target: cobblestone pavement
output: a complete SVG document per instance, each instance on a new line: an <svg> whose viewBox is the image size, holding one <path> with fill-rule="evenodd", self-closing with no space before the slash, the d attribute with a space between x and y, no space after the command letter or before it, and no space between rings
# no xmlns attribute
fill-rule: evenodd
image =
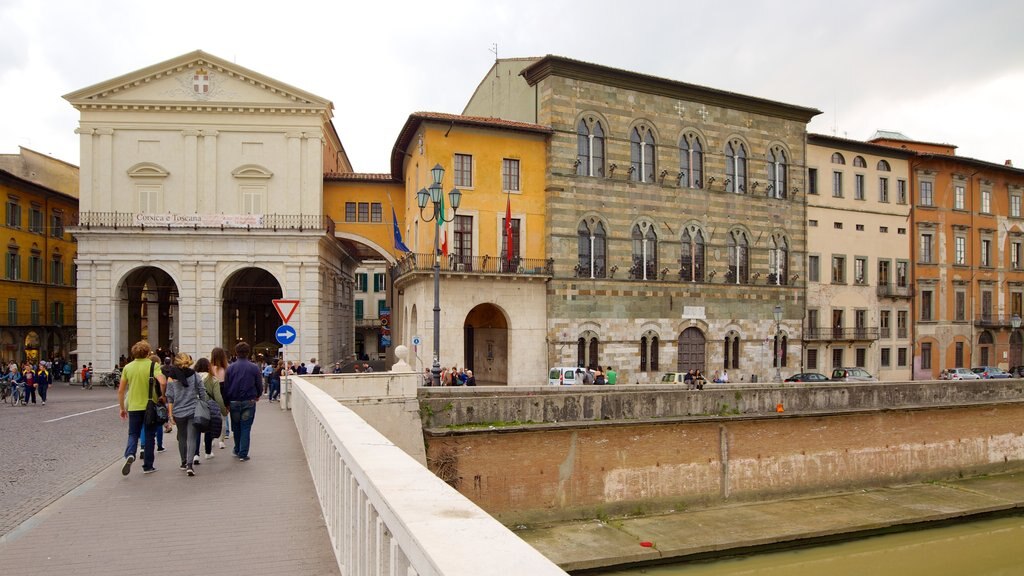
<svg viewBox="0 0 1024 576"><path fill-rule="evenodd" d="M86 390L62 382L50 386L47 405L14 406L0 403L0 527L1 537L52 502L67 493L122 457L128 428L118 417L116 389L103 387Z"/></svg>

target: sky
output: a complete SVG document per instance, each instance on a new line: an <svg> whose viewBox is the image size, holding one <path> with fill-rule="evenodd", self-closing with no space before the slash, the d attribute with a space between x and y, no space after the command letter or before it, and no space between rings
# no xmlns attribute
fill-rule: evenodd
<svg viewBox="0 0 1024 576"><path fill-rule="evenodd" d="M1017 0L906 0L831 2L824 0L690 0L634 1L517 0L405 2L217 0L163 2L128 0L0 0L0 153L16 153L20 145L78 164L77 113L62 95L199 49L334 102L334 124L356 172L388 172L391 148L409 114L418 111L460 113L495 59L494 45L500 57L561 56L821 110L808 129L812 132L866 140L878 129L894 130L918 140L956 145L958 155L1024 167L1024 31L1024 3Z"/></svg>

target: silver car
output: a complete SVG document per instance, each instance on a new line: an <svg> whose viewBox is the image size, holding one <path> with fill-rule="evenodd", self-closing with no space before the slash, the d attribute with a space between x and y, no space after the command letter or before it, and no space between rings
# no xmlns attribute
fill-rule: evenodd
<svg viewBox="0 0 1024 576"><path fill-rule="evenodd" d="M945 379L950 380L966 380L981 379L980 375L967 368L951 368L946 371Z"/></svg>
<svg viewBox="0 0 1024 576"><path fill-rule="evenodd" d="M876 377L872 375L862 368L854 367L846 367L842 368L835 368L831 375L831 380L834 381L850 382L861 381L877 381Z"/></svg>

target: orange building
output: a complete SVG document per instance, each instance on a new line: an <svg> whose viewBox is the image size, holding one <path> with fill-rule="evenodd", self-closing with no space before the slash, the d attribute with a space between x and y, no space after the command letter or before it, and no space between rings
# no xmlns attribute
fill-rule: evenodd
<svg viewBox="0 0 1024 576"><path fill-rule="evenodd" d="M937 378L943 369L957 367L995 366L1007 369L1023 364L1024 337L1019 327L1024 311L1024 267L1021 262L1024 243L1024 171L1012 166L957 156L953 145L913 141L899 133L879 133L869 142L917 151L910 165L912 204L910 223L912 239L912 276L916 291L913 325L915 379Z"/></svg>

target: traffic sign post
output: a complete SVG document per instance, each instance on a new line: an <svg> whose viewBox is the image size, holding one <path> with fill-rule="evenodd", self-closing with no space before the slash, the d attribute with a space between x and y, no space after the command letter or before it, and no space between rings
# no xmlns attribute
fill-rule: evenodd
<svg viewBox="0 0 1024 576"><path fill-rule="evenodd" d="M281 397L280 404L282 410L288 410L290 406L290 385L287 361L287 346L295 341L297 333L288 323L290 319L300 304L300 299L274 299L272 302L283 323L275 333L277 340L282 346L281 353L281 361L284 368L281 379Z"/></svg>

